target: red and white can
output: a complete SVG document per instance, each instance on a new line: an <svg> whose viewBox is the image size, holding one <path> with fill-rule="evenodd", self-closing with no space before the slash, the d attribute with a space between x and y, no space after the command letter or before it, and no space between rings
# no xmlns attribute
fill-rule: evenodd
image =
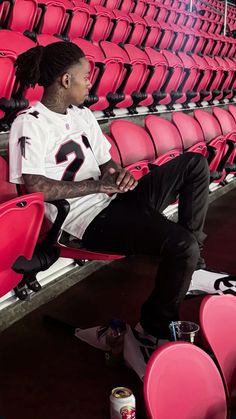
<svg viewBox="0 0 236 419"><path fill-rule="evenodd" d="M110 396L110 418L113 419L135 419L136 417L135 398L132 391L128 388L124 387L118 387L114 389L113 389Z"/></svg>

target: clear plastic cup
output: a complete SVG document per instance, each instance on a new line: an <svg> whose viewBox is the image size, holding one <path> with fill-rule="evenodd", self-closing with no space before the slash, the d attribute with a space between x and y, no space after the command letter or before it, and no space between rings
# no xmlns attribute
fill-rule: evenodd
<svg viewBox="0 0 236 419"><path fill-rule="evenodd" d="M173 341L184 341L192 343L196 343L197 341L198 333L200 329L199 325L193 322L189 321L174 321L170 323L169 328L172 342Z"/></svg>

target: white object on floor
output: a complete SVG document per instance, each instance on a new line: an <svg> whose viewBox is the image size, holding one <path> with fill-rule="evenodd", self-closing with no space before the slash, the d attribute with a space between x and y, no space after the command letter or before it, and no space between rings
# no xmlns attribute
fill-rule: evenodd
<svg viewBox="0 0 236 419"><path fill-rule="evenodd" d="M187 295L199 291L203 293L210 294L229 294L236 295L236 276L231 276L226 273L220 273L208 271L203 269L199 269L193 273L192 279L190 285Z"/></svg>

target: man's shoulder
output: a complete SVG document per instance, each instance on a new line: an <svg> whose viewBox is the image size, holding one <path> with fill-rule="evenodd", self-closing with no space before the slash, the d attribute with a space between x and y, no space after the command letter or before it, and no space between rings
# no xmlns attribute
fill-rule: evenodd
<svg viewBox="0 0 236 419"><path fill-rule="evenodd" d="M71 113L72 113L77 116L84 119L87 123L90 120L94 119L94 116L92 111L88 108L82 105L80 106L75 106L71 105L69 109Z"/></svg>
<svg viewBox="0 0 236 419"><path fill-rule="evenodd" d="M39 108L36 103L36 105L29 107L19 112L16 117L13 123L15 126L15 124L25 122L23 121L29 122L31 121L35 123L37 121L39 121L42 116L42 113L41 113Z"/></svg>

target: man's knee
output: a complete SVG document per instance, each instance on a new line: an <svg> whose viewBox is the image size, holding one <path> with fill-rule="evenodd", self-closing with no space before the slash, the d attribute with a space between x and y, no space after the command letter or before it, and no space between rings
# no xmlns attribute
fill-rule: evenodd
<svg viewBox="0 0 236 419"><path fill-rule="evenodd" d="M188 152L183 154L187 155L186 156L187 160L191 162L195 168L196 167L197 167L200 173L204 174L205 173L207 177L209 174L209 166L206 157L199 153L193 152Z"/></svg>
<svg viewBox="0 0 236 419"><path fill-rule="evenodd" d="M198 260L200 253L199 246L196 239L192 233L188 231L183 229L182 231L166 240L165 246L163 248L163 256L165 252L165 254L171 257L184 259L190 263L194 265Z"/></svg>

